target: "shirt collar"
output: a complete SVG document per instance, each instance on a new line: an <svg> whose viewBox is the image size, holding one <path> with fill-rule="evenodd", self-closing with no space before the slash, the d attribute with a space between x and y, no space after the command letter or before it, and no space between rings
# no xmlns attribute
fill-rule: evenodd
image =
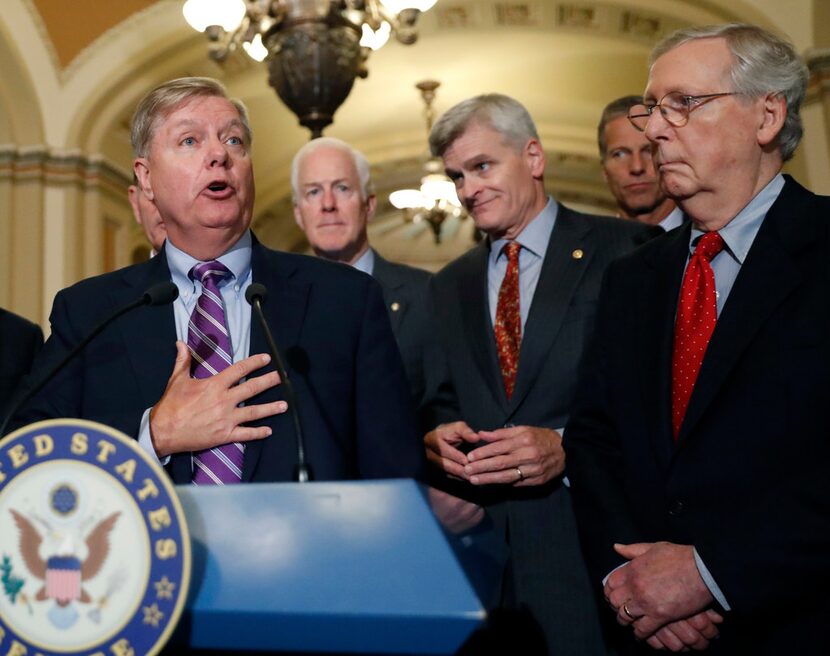
<svg viewBox="0 0 830 656"><path fill-rule="evenodd" d="M683 224L684 216L682 211L679 207L675 207L665 218L657 224L667 232Z"/></svg>
<svg viewBox="0 0 830 656"><path fill-rule="evenodd" d="M779 173L728 223L718 231L724 241L726 248L731 255L739 264L743 264L747 254L768 211L779 195L785 183L783 175ZM693 250L692 245L705 233L695 228L694 223L691 232L690 250Z"/></svg>
<svg viewBox="0 0 830 656"><path fill-rule="evenodd" d="M368 248L352 265L356 269L365 273L372 275L374 269L375 255L372 248Z"/></svg>
<svg viewBox="0 0 830 656"><path fill-rule="evenodd" d="M558 204L549 196L548 202L540 213L535 217L530 222L515 239L523 248L541 258L545 255L558 214ZM493 265L498 259L504 246L509 240L499 239L490 242L490 261Z"/></svg>
<svg viewBox="0 0 830 656"><path fill-rule="evenodd" d="M250 230L247 230L239 240L227 251L216 259L226 266L231 272L237 283L244 281L249 277L251 266L252 240ZM175 246L168 238L164 244L164 248L171 275L171 279L180 290L189 289L195 290L195 281L191 281L188 277L189 272L199 261Z"/></svg>

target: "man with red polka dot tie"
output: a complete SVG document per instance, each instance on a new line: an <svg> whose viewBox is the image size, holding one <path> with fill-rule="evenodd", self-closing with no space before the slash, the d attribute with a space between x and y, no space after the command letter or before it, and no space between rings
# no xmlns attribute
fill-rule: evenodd
<svg viewBox="0 0 830 656"><path fill-rule="evenodd" d="M719 654L827 654L826 626L830 625L830 605L824 592L830 580L830 346L830 265L830 199L814 195L780 172L803 135L799 111L806 89L807 71L790 44L754 25L723 25L682 29L654 48L643 104L630 108L628 118L650 140L665 193L676 201L690 222L610 265L599 304L595 344L586 360L581 394L564 436L577 518L588 563L617 622L629 630L623 653L706 649Z"/></svg>

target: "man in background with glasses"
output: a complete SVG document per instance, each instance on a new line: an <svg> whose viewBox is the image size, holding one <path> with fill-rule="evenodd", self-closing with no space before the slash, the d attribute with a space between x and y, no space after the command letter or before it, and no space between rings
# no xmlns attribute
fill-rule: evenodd
<svg viewBox="0 0 830 656"><path fill-rule="evenodd" d="M598 143L604 178L618 205L618 216L652 225L657 225L666 232L682 224L684 216L672 199L667 197L660 187L660 177L653 162L651 144L642 131L634 127L628 117L631 106L643 105L642 96L624 96L613 101L604 108L598 127Z"/></svg>
<svg viewBox="0 0 830 656"><path fill-rule="evenodd" d="M830 608L825 591L830 580L830 418L830 293L830 199L814 195L780 172L803 135L799 111L806 90L807 71L790 44L755 26L729 25L679 31L655 48L643 104L630 108L629 117L651 142L664 189L691 221L610 265L598 310L596 339L587 361L583 390L565 434L568 469L583 544L591 569L618 621L646 643L630 641L630 650L694 648L729 654L827 654L826 629L830 624Z"/></svg>

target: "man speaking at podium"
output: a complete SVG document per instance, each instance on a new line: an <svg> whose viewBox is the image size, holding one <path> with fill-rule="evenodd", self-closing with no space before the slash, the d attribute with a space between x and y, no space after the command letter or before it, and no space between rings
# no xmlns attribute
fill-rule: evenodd
<svg viewBox="0 0 830 656"><path fill-rule="evenodd" d="M57 294L51 316L52 334L36 362L31 380L37 382L102 320L156 284L172 280L179 292L172 304L138 307L114 321L15 414L14 425L55 417L75 417L99 421L134 436L163 463L176 483L217 484L290 480L299 455L291 412L298 412L305 437L305 454L317 480L414 476L420 473L423 456L410 407L408 387L378 285L369 276L315 258L266 250L249 231L254 201L250 127L244 105L228 98L221 84L209 78L181 78L158 86L140 102L132 121L134 170L143 193L156 205L168 230L163 252L150 261L83 281ZM288 407L281 382L268 355L267 337L245 295L252 283L264 286L262 306L296 392L296 407Z"/></svg>

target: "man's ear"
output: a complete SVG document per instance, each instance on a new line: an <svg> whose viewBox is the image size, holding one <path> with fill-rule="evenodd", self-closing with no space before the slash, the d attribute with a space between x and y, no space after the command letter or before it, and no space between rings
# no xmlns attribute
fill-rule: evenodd
<svg viewBox="0 0 830 656"><path fill-rule="evenodd" d="M546 162L545 154L540 142L534 138L530 138L527 142L524 148L524 155L533 177L539 179L543 178Z"/></svg>
<svg viewBox="0 0 830 656"><path fill-rule="evenodd" d="M293 210L295 221L300 229L305 232L304 222L302 216L301 212L296 201L293 204Z"/></svg>
<svg viewBox="0 0 830 656"><path fill-rule="evenodd" d="M135 176L138 182L138 186L148 199L154 200L154 194L152 188L149 164L147 158L135 158L133 166Z"/></svg>
<svg viewBox="0 0 830 656"><path fill-rule="evenodd" d="M135 220L139 225L143 225L141 218L140 209L138 203L138 194L143 192L135 185L130 185L128 188L128 199L132 208Z"/></svg>
<svg viewBox="0 0 830 656"><path fill-rule="evenodd" d="M757 136L758 142L762 147L770 144L776 139L782 129L787 116L786 98L780 93L769 93L761 100L760 107L762 112L758 127Z"/></svg>
<svg viewBox="0 0 830 656"><path fill-rule="evenodd" d="M377 205L377 198L375 194L370 194L366 200L367 212L367 223L371 221L374 217Z"/></svg>

